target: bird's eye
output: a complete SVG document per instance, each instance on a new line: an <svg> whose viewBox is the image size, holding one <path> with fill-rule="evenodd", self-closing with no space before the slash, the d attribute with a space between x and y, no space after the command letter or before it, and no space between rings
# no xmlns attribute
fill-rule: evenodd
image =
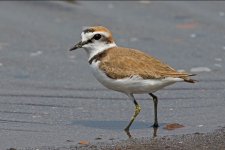
<svg viewBox="0 0 225 150"><path fill-rule="evenodd" d="M101 37L101 35L99 34L95 34L93 38L96 40L99 40Z"/></svg>

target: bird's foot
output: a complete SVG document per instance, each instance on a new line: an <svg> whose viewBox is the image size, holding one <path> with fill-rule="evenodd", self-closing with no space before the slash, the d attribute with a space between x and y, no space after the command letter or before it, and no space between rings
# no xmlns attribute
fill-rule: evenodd
<svg viewBox="0 0 225 150"><path fill-rule="evenodd" d="M155 123L151 126L154 128L158 128L159 127L158 123Z"/></svg>

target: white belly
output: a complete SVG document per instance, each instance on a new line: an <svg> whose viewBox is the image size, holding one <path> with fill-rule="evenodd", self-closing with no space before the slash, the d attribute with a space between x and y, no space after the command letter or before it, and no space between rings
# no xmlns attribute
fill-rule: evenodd
<svg viewBox="0 0 225 150"><path fill-rule="evenodd" d="M131 78L116 79L112 79L105 75L98 67L99 62L95 62L93 61L91 65L92 70L93 74L95 77L101 84L110 89L128 94L132 93L134 94L151 93L155 92L160 89L161 89L166 86L170 85L178 81L183 81L183 79L179 78L174 78L156 79L143 79L137 76L135 76Z"/></svg>

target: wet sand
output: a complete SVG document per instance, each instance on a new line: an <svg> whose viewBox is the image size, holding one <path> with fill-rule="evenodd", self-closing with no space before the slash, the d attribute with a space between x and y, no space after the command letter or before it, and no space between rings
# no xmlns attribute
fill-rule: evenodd
<svg viewBox="0 0 225 150"><path fill-rule="evenodd" d="M199 133L197 132L193 134L180 135L149 138L132 138L130 139L117 142L108 143L104 143L86 144L87 143L73 145L62 147L45 147L27 148L26 150L38 149L41 150L77 150L75 149L84 150L117 150L170 150L191 150L189 149L198 150L224 150L225 148L225 128L222 128L210 133Z"/></svg>

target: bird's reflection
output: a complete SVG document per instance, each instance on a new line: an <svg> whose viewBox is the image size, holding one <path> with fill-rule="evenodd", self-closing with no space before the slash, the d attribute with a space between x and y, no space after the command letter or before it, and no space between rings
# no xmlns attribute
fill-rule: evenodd
<svg viewBox="0 0 225 150"><path fill-rule="evenodd" d="M157 137L157 134L158 128L153 127L153 138Z"/></svg>
<svg viewBox="0 0 225 150"><path fill-rule="evenodd" d="M153 133L152 137L154 138L158 136L157 135L158 128L154 128L153 126L152 130L153 128ZM133 137L129 130L124 130L130 140L131 137L132 139Z"/></svg>

